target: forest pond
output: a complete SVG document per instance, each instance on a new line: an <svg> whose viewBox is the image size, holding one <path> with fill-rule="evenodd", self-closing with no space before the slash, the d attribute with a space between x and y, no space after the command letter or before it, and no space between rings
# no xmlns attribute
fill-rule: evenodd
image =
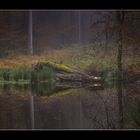
<svg viewBox="0 0 140 140"><path fill-rule="evenodd" d="M140 88L137 84L132 84L120 86L116 86L116 84L112 84L96 83L91 85L85 86L78 86L79 84L70 88L67 85L67 83L64 84L67 86L61 85L56 85L49 83L44 83L37 85L27 85L29 84L21 85L8 84L6 85L0 85L0 129L135 129L140 127Z"/></svg>
<svg viewBox="0 0 140 140"><path fill-rule="evenodd" d="M140 129L140 42L140 16L140 10L135 11L131 10L85 10L80 9L68 10L54 10L34 10L30 9L26 10L3 10L0 10L0 130L55 130L53 129L62 130L80 129L101 130Z"/></svg>

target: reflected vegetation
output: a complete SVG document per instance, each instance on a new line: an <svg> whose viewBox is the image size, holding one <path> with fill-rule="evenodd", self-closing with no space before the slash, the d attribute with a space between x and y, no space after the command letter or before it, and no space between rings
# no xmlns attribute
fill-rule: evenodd
<svg viewBox="0 0 140 140"><path fill-rule="evenodd" d="M0 85L0 129L131 129L140 127L140 91L132 86L127 86L121 83L119 85L113 86L116 84L98 83L84 85L80 83L71 84L65 83L57 84L53 82L51 83L42 83L35 85L24 84L20 85L15 84L15 85L8 84Z"/></svg>

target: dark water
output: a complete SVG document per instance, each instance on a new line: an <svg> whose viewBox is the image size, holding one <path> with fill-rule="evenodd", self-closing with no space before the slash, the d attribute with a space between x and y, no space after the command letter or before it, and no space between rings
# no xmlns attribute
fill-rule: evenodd
<svg viewBox="0 0 140 140"><path fill-rule="evenodd" d="M51 83L47 84L43 83L38 85L0 85L0 129L138 129L140 126L140 87L137 85L117 85L95 84L87 84L86 86L78 83L73 84L72 83L70 87L66 82L65 86L64 84L55 85Z"/></svg>

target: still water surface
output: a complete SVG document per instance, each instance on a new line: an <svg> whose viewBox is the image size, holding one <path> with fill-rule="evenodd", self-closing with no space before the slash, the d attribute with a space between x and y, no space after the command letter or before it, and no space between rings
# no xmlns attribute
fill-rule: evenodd
<svg viewBox="0 0 140 140"><path fill-rule="evenodd" d="M70 88L66 86L62 85L52 86L52 84L47 84L43 83L38 85L0 85L0 129L138 129L140 126L140 87L137 85L129 85L121 86L101 84L97 84L85 86L79 86L77 85Z"/></svg>

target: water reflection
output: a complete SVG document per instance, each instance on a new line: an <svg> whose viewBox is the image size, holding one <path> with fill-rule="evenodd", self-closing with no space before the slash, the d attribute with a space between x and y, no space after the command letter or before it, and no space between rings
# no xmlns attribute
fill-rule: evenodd
<svg viewBox="0 0 140 140"><path fill-rule="evenodd" d="M57 84L53 83L40 83L42 84L30 85L2 85L0 89L0 129L117 129L138 128L139 123L140 121L139 116L140 108L139 104L140 100L140 95L139 88L137 89L129 86L125 86L121 83L117 84L117 86L109 86L105 84L101 83L97 83L84 85L80 83L71 84L65 83L61 83Z"/></svg>
<svg viewBox="0 0 140 140"><path fill-rule="evenodd" d="M119 128L122 129L123 127L123 98L122 100L123 96L122 97L123 94L122 90L123 88L122 83L123 85L122 80L118 80L117 86L118 98L118 102L119 116Z"/></svg>
<svg viewBox="0 0 140 140"><path fill-rule="evenodd" d="M30 95L30 109L31 123L31 128L34 129L35 128L34 115L34 96Z"/></svg>

